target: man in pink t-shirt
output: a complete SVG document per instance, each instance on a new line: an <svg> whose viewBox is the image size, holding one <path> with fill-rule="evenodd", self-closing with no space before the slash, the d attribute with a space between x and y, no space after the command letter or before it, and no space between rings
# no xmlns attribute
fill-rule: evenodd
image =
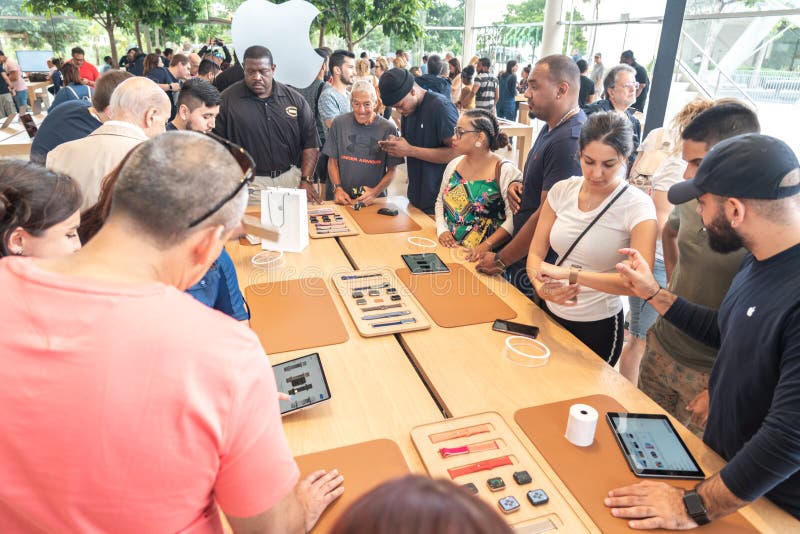
<svg viewBox="0 0 800 534"><path fill-rule="evenodd" d="M201 304L182 292L201 278L241 221L247 199L241 168L221 143L196 133L170 132L134 148L117 180L111 212L102 229L81 251L66 257L44 260L11 257L0 260L0 321L5 335L0 336L0 481L0 532L165 532L222 533L219 506L235 532L302 532L311 527L327 505L341 493L341 477L334 471L309 477L296 492L299 473L283 434L273 371L254 333L242 324Z"/></svg>
<svg viewBox="0 0 800 534"><path fill-rule="evenodd" d="M99 78L100 74L95 66L85 60L85 55L83 49L79 47L74 47L71 51L72 58L71 62L78 67L82 83L89 86L94 87L95 81Z"/></svg>

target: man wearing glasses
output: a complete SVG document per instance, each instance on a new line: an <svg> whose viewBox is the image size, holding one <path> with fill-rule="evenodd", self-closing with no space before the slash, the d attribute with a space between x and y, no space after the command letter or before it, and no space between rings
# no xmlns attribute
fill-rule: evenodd
<svg viewBox="0 0 800 534"><path fill-rule="evenodd" d="M597 101L583 108L587 116L600 111L615 111L626 114L633 127L634 135L633 143L634 149L629 159L628 169L630 169L636 156L641 137L641 123L634 115L637 110L631 107L636 100L639 83L635 80L636 70L625 63L611 68L604 80L604 98Z"/></svg>
<svg viewBox="0 0 800 534"><path fill-rule="evenodd" d="M634 68L636 72L635 78L638 85L636 91L636 99L632 107L640 112L644 112L644 110L649 90L650 80L648 76L647 71L644 67L637 63L634 57L634 53L630 50L626 50L621 54L620 63L626 64Z"/></svg>
<svg viewBox="0 0 800 534"><path fill-rule="evenodd" d="M220 508L234 532L308 533L326 506L343 492L337 471L316 471L298 484L300 474L283 434L274 375L256 335L249 328L188 298L183 291L202 277L230 237L237 234L247 200L242 188L250 174L251 161L239 148L194 132L169 132L132 150L119 174L110 213L98 233L78 253L37 263L17 257L0 259L0 322L15 336L0 336L0 420L16 430L0 434L0 503L0 523L4 532L47 531L145 532L155 529L162 531L222 532Z"/></svg>
<svg viewBox="0 0 800 534"><path fill-rule="evenodd" d="M310 200L320 201L312 181L320 144L313 112L301 93L273 79L276 68L271 52L263 46L251 46L245 52L243 60L244 80L233 84L223 92L220 113L216 120L215 133L245 148L255 159L255 188L275 187L300 188L306 191ZM251 196L250 203L258 203L261 196Z"/></svg>

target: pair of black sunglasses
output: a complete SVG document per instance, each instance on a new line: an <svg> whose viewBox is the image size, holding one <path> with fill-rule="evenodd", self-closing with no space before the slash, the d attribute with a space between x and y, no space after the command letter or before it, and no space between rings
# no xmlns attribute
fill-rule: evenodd
<svg viewBox="0 0 800 534"><path fill-rule="evenodd" d="M232 192L217 203L208 211L200 217L196 219L189 224L189 228L195 227L215 213L238 194L242 188L254 181L255 177L255 162L248 152L242 147L231 142L213 133L207 133L208 136L225 146L237 162L244 174L240 182Z"/></svg>

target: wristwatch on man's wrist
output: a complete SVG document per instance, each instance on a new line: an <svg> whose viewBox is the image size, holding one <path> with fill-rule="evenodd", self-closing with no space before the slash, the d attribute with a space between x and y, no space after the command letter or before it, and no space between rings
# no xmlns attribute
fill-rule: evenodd
<svg viewBox="0 0 800 534"><path fill-rule="evenodd" d="M342 187L342 185L338 183L332 183L332 189L334 192L338 189Z"/></svg>
<svg viewBox="0 0 800 534"><path fill-rule="evenodd" d="M499 256L499 254L495 254L494 263L496 267L498 267L501 271L505 271L507 269L507 265L503 262Z"/></svg>
<svg viewBox="0 0 800 534"><path fill-rule="evenodd" d="M687 490L683 496L683 501L687 514L700 526L704 525L710 522L705 505L701 497L696 490Z"/></svg>
<svg viewBox="0 0 800 534"><path fill-rule="evenodd" d="M301 176L301 182L306 182L310 184L313 184L313 177L311 176Z"/></svg>

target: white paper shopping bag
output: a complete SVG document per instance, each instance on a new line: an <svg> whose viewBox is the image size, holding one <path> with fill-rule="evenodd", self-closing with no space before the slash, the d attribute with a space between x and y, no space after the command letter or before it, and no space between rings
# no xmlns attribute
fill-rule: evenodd
<svg viewBox="0 0 800 534"><path fill-rule="evenodd" d="M261 191L261 221L263 225L268 225L278 229L278 235L271 238L261 238L262 249L267 250L294 252L302 252L309 243L307 203L307 195L305 190L289 188L267 188Z"/></svg>

